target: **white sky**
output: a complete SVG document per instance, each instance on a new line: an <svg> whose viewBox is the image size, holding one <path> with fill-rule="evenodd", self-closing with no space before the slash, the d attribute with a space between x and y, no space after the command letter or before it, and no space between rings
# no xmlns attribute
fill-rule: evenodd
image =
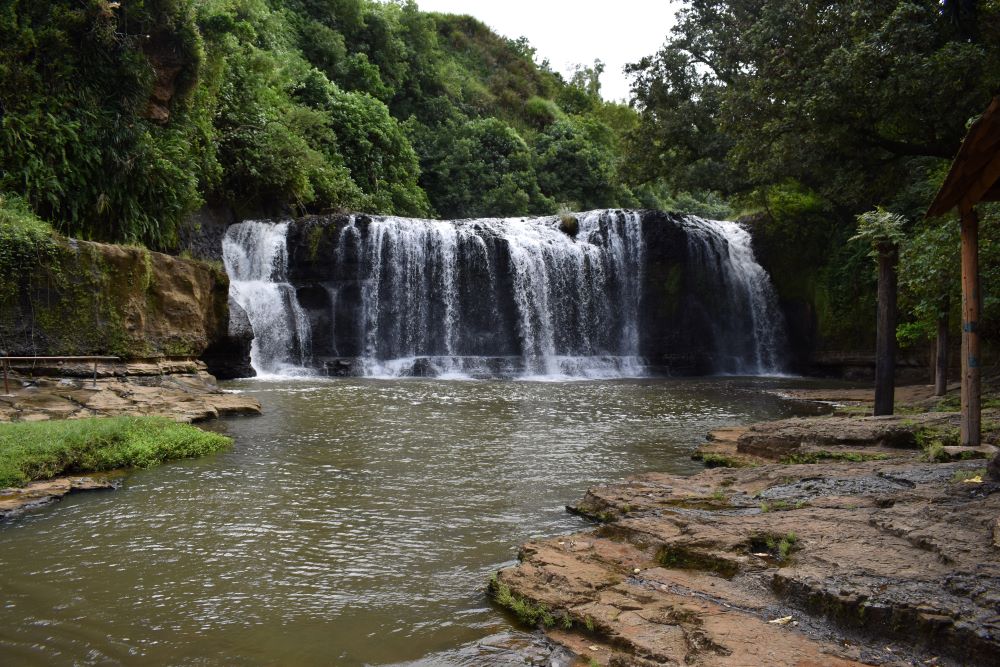
<svg viewBox="0 0 1000 667"><path fill-rule="evenodd" d="M575 63L591 65L596 58L602 60L607 66L601 78L603 98L610 100L628 99L629 86L622 67L658 51L665 41L673 22L676 9L669 0L615 0L598 2L588 0L415 0L420 10L472 15L488 25L500 34L515 39L524 35L537 51L536 60L548 58L554 70L567 74Z"/></svg>

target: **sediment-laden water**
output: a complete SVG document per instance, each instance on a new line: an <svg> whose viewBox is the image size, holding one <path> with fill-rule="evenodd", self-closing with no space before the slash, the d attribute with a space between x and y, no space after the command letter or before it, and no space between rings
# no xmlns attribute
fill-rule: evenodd
<svg viewBox="0 0 1000 667"><path fill-rule="evenodd" d="M82 494L0 525L0 655L4 664L362 665L392 663L430 657L425 664L504 664L518 657L476 648L477 641L511 629L505 617L491 607L482 592L490 572L515 558L518 545L531 537L572 531L584 525L563 510L590 485L647 470L683 472L699 469L688 454L713 426L791 414L793 405L759 391L765 380L635 380L584 382L309 380L275 382L245 381L232 385L259 398L267 410L262 417L232 419L215 425L236 437L236 446L225 454L134 472L119 491Z"/></svg>

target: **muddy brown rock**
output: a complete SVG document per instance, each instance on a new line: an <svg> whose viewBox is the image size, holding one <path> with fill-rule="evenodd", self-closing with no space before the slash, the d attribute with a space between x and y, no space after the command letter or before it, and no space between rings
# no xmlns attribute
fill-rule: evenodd
<svg viewBox="0 0 1000 667"><path fill-rule="evenodd" d="M249 343L245 329L230 330L228 279L220 264L171 256L137 247L54 238L51 256L45 263L33 265L11 277L14 296L0 303L0 335L5 356L51 356L108 355L130 360L196 359L207 352L213 368L229 378L246 372L249 358Z"/></svg>
<svg viewBox="0 0 1000 667"><path fill-rule="evenodd" d="M120 483L121 473L101 473L84 476L72 476L60 477L48 480L32 482L23 487L0 489L0 519L11 517L27 510L54 502L71 493L85 491L112 489L117 488Z"/></svg>

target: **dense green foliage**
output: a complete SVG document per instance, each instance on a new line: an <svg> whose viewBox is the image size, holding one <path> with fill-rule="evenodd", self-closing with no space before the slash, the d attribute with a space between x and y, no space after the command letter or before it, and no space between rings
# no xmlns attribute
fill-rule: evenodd
<svg viewBox="0 0 1000 667"><path fill-rule="evenodd" d="M873 322L856 330L857 312L873 305L871 268L857 263L858 248L847 247L859 213L881 206L907 218L906 237L916 240L905 248L900 270L904 289L913 293L901 302L911 309L901 329L905 339L916 342L915 331L927 332L927 313L940 307L929 302L928 289L956 293L957 275L942 274L929 283L908 274L928 277L955 246L958 225L951 219L919 224L970 122L1000 89L1000 4L993 0L897 0L881 2L818 0L686 0L663 50L633 65L635 102L642 118L628 140L634 181L664 180L672 190L717 191L748 212L764 212L769 223L761 225L767 253L777 264L776 279L786 300L803 299L817 312L820 338L847 347L857 344L856 331L873 331ZM984 224L984 268L991 249L992 224ZM990 303L991 286L984 275L985 300Z"/></svg>
<svg viewBox="0 0 1000 667"><path fill-rule="evenodd" d="M715 189L735 195L794 179L855 213L892 200L907 188L921 160L954 157L968 120L983 110L1000 86L1000 7L995 2L961 3L932 0L897 0L882 2L815 0L715 0L686 3L663 51L634 65L636 102L644 112L635 147L641 166L680 185ZM956 19L945 10L950 4L979 5L977 14Z"/></svg>
<svg viewBox="0 0 1000 667"><path fill-rule="evenodd" d="M0 424L0 488L23 485L34 480L51 478L58 475L105 471L125 467L148 467L169 460L203 455L221 450L231 445L231 439L222 435L206 432L188 424L179 424L162 417L116 417L24 423Z"/></svg>
<svg viewBox="0 0 1000 667"><path fill-rule="evenodd" d="M57 250L52 228L37 217L25 201L17 196L0 194L0 303L13 295L16 289L15 277L24 272L24 267L49 263Z"/></svg>
<svg viewBox="0 0 1000 667"><path fill-rule="evenodd" d="M366 0L58 0L46 3L12 0L0 7L0 88L3 92L0 131L0 191L22 195L35 212L71 236L172 247L180 221L206 201L228 203L243 214L350 209L392 214L460 216L555 212L561 204L571 208L660 202L655 190L644 189L638 199L623 181L622 141L638 119L630 108L601 101L599 91L600 65L581 69L569 82L536 62L527 42L499 37L473 18L422 13L413 3Z"/></svg>

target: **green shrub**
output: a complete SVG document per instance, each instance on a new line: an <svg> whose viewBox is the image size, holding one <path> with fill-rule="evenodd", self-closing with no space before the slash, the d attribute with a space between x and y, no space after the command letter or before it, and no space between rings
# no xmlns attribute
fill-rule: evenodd
<svg viewBox="0 0 1000 667"><path fill-rule="evenodd" d="M231 444L231 439L222 435L206 432L187 424L180 424L163 417L116 417L24 423L0 424L0 488L22 485L34 480L51 478L57 475L103 471L126 467L149 467L168 460L199 456L222 450Z"/></svg>
<svg viewBox="0 0 1000 667"><path fill-rule="evenodd" d="M25 268L50 263L57 251L57 242L52 228L33 214L29 205L21 197L0 192L0 303L12 295L16 288L18 277L24 272Z"/></svg>

